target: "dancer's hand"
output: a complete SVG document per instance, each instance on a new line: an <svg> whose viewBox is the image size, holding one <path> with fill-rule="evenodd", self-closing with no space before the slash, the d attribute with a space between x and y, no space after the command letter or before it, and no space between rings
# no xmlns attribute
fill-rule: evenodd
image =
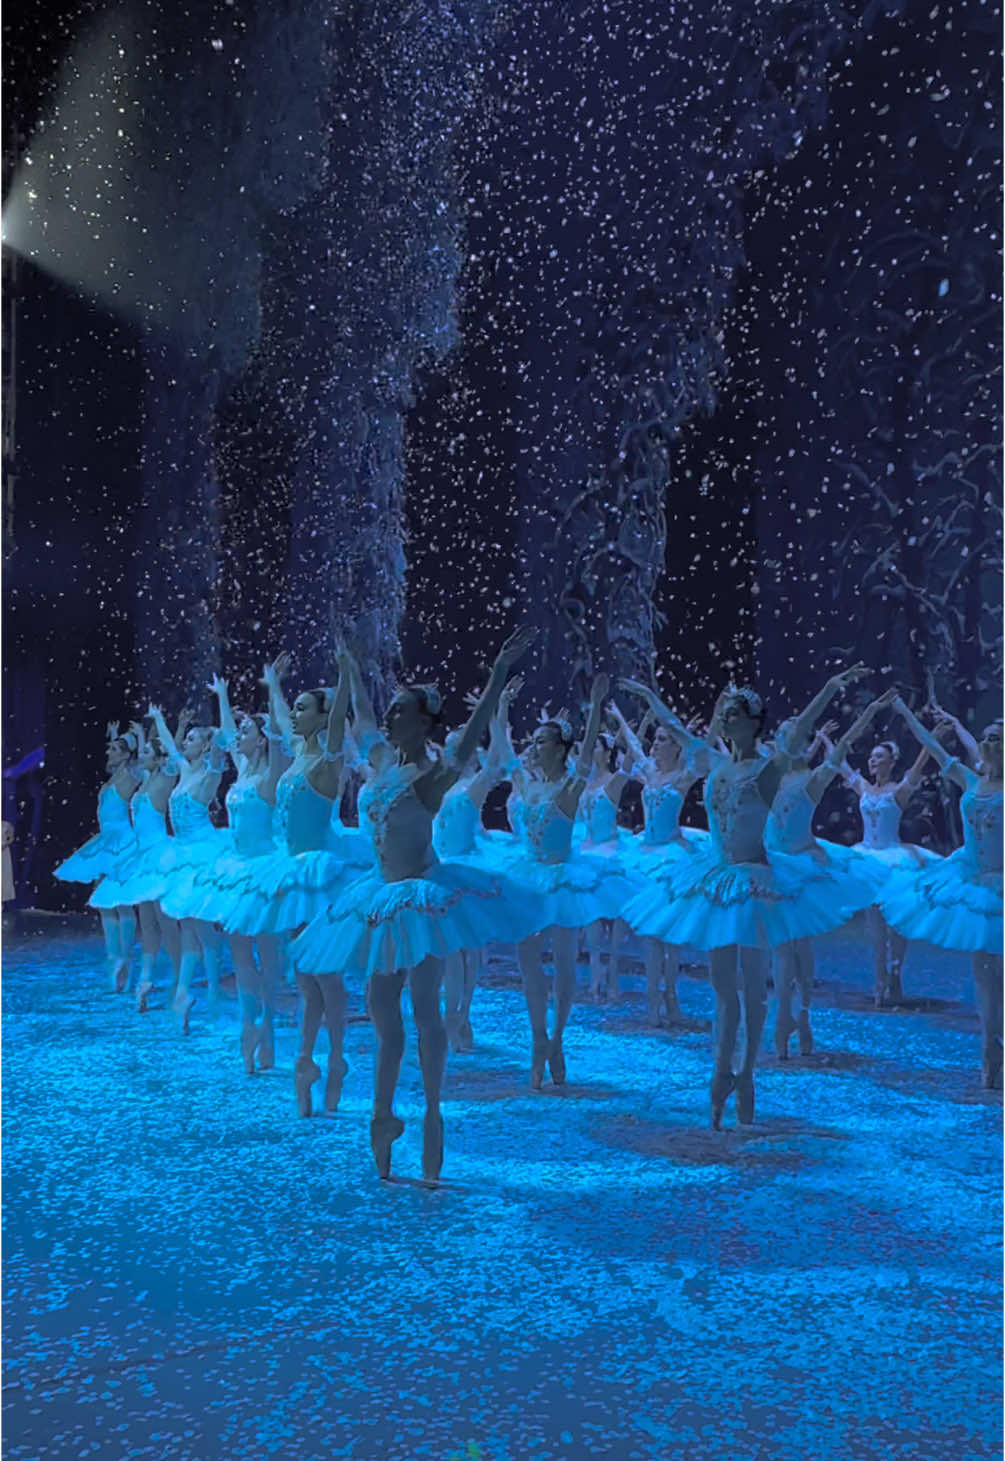
<svg viewBox="0 0 1005 1461"><path fill-rule="evenodd" d="M214 673L207 687L209 690L219 698L223 698L227 696L228 690L228 684L223 678Z"/></svg>
<svg viewBox="0 0 1005 1461"><path fill-rule="evenodd" d="M180 739L195 719L195 712L193 708L189 707L185 707L181 711L178 718L178 727L176 735L176 739Z"/></svg>
<svg viewBox="0 0 1005 1461"><path fill-rule="evenodd" d="M608 695L610 686L609 676L602 672L595 677L591 689L591 705L596 705L602 703Z"/></svg>
<svg viewBox="0 0 1005 1461"><path fill-rule="evenodd" d="M148 705L148 717L155 720L162 717L163 713L161 707L152 702Z"/></svg>
<svg viewBox="0 0 1005 1461"><path fill-rule="evenodd" d="M869 676L873 672L863 663L859 662L845 670L837 673L831 679L831 684L844 691L857 681Z"/></svg>
<svg viewBox="0 0 1005 1461"><path fill-rule="evenodd" d="M109 740L116 740L119 736L119 722L106 722L106 734Z"/></svg>
<svg viewBox="0 0 1005 1461"><path fill-rule="evenodd" d="M289 674L292 664L292 657L289 653L284 651L279 654L274 661L266 665L259 683L268 688L271 684L280 685L283 679Z"/></svg>
<svg viewBox="0 0 1005 1461"><path fill-rule="evenodd" d="M651 707L655 707L658 703L658 698L653 690L643 682L629 678L621 678L618 682L619 688L642 699Z"/></svg>
<svg viewBox="0 0 1005 1461"><path fill-rule="evenodd" d="M478 692L472 690L465 693L463 699L465 704L468 709L473 711L477 706L481 697Z"/></svg>
<svg viewBox="0 0 1005 1461"><path fill-rule="evenodd" d="M525 682L524 677L518 674L512 677L506 684L501 692L500 701L507 707L518 697L522 690Z"/></svg>
<svg viewBox="0 0 1005 1461"><path fill-rule="evenodd" d="M525 626L517 630L506 639L499 651L496 658L496 663L508 668L514 664L525 655L538 635L537 629L531 626Z"/></svg>

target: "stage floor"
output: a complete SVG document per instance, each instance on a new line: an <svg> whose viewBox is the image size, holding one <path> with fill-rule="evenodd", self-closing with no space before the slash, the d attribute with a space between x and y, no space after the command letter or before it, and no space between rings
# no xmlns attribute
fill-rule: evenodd
<svg viewBox="0 0 1005 1461"><path fill-rule="evenodd" d="M360 1461L580 1461L826 1461L967 1461L1001 1456L1002 1098L980 1090L978 1035L966 958L912 947L904 977L914 1007L880 1014L869 1008L869 956L860 925L820 942L814 1055L782 1065L765 1052L757 1077L758 1125L737 1131L731 1102L723 1133L708 1130L711 992L699 977L682 981L682 1002L695 1027L673 1035L644 1028L641 973L625 973L620 1007L577 1006L566 1040L570 1084L561 1095L528 1091L529 1038L513 960L494 961L473 1005L477 1054L451 1057L446 1088L447 1155L440 1190L420 1186L421 1090L411 1028L398 1105L408 1129L394 1151L399 1181L379 1183L368 1147L372 1033L364 1021L350 1026L343 1107L336 1116L298 1119L293 1098L294 1000L288 997L274 1072L249 1079L240 1065L232 990L221 1022L197 1012L189 1039L178 1036L161 992L147 1017L106 991L101 943L90 923L26 918L6 940L3 987L4 1455L7 1461L89 1457L185 1461L350 1457Z"/></svg>

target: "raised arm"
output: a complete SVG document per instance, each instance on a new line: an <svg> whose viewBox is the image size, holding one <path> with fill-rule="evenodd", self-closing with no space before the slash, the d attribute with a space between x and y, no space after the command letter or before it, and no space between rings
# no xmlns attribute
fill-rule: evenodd
<svg viewBox="0 0 1005 1461"><path fill-rule="evenodd" d="M175 769L179 771L184 763L184 759L179 749L177 742L168 727L161 708L151 703L148 710L148 715L152 719L160 741L169 759L174 765ZM183 712L179 720L179 733L184 734L184 726L188 721L182 718L188 716L188 712Z"/></svg>
<svg viewBox="0 0 1005 1461"><path fill-rule="evenodd" d="M651 688L642 682L630 679L621 679L619 684L626 692L637 695L645 701L656 723L664 727L674 740L689 754L708 751L711 747L708 738L700 738L689 731L675 714L665 705ZM708 729L711 736L716 717L713 714L713 720Z"/></svg>
<svg viewBox="0 0 1005 1461"><path fill-rule="evenodd" d="M495 713L512 667L527 651L536 636L536 629L524 628L517 631L505 641L494 662L488 683L478 700L467 723L462 729L455 757L456 768L461 768L473 756Z"/></svg>
<svg viewBox="0 0 1005 1461"><path fill-rule="evenodd" d="M348 674L342 671L339 677L339 683L329 711L325 752L311 767L308 773L308 781L312 788L330 800L336 800L340 791L343 762L343 745L346 717L349 707L350 683Z"/></svg>
<svg viewBox="0 0 1005 1461"><path fill-rule="evenodd" d="M608 692L609 680L605 674L601 674L593 681L587 723L576 764L555 798L555 804L571 818L575 817L582 794L588 780L595 747L601 724L604 700Z"/></svg>
<svg viewBox="0 0 1005 1461"><path fill-rule="evenodd" d="M292 748L293 737L292 720L289 707L282 690L282 681L289 672L292 657L284 651L272 663L266 665L259 683L266 688L269 700L270 727L273 726L287 748Z"/></svg>
<svg viewBox="0 0 1005 1461"><path fill-rule="evenodd" d="M216 698L218 703L219 727L218 742L231 756L236 765L236 751L237 729L229 699L227 682L221 677L215 674L207 687Z"/></svg>
<svg viewBox="0 0 1005 1461"><path fill-rule="evenodd" d="M892 708L903 719L921 747L921 752L902 782L905 789L912 790L920 780L925 765L930 757L934 759L945 776L964 789L974 775L946 750L934 734L921 723L900 697L896 696L892 703Z"/></svg>
<svg viewBox="0 0 1005 1461"><path fill-rule="evenodd" d="M610 713L618 727L620 736L626 748L631 761L629 777L633 776L637 778L641 773L646 764L646 757L640 739L633 730L616 703L612 701L609 707Z"/></svg>
<svg viewBox="0 0 1005 1461"><path fill-rule="evenodd" d="M824 727L818 734L827 751L824 759L807 780L807 791L813 801L818 803L829 785L840 774L853 778L857 781L862 781L847 763L847 756L851 746L865 731L880 712L891 707L896 695L896 690L891 688L869 705L856 720L841 740L831 745Z"/></svg>
<svg viewBox="0 0 1005 1461"><path fill-rule="evenodd" d="M790 745L797 748L805 744L809 739L819 719L835 697L850 686L870 673L864 664L857 664L831 677L796 718L789 739Z"/></svg>
<svg viewBox="0 0 1005 1461"><path fill-rule="evenodd" d="M947 712L938 703L933 703L932 708L936 717L936 732L944 728L955 733L962 747L970 768L976 771L980 761L980 749L977 741L959 719Z"/></svg>

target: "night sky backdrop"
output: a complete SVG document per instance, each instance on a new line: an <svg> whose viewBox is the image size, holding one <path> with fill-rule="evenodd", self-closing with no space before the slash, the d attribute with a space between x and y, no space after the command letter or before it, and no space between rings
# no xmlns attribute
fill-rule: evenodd
<svg viewBox="0 0 1005 1461"><path fill-rule="evenodd" d="M5 12L5 325L16 311L16 414L6 566L5 767L45 743L43 838L28 880L43 906L59 906L48 870L89 832L109 719L130 719L154 695L174 711L221 668L247 703L264 656L288 644L307 683L325 676L334 626L348 628L381 698L399 669L441 682L454 716L504 633L528 616L543 628L526 705L579 701L594 670L653 672L682 712L705 711L727 675L754 680L779 718L845 659L864 657L923 701L930 673L947 707L986 721L1000 698L1000 12L990 4L847 3L507 4L208 2L200 6L50 5Z"/></svg>

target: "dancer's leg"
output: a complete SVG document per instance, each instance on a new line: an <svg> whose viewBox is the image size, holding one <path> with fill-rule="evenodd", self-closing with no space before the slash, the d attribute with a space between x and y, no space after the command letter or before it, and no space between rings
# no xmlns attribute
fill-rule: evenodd
<svg viewBox="0 0 1005 1461"><path fill-rule="evenodd" d="M799 1050L801 1055L810 1055L813 1051L814 1045L810 1019L810 1014L815 976L815 953L812 939L806 938L796 941L796 983L800 1001L797 1020Z"/></svg>
<svg viewBox="0 0 1005 1461"><path fill-rule="evenodd" d="M658 939L645 938L645 958L647 998L647 1020L650 1025L658 1026L662 1023L661 1014L661 984L664 969L663 946Z"/></svg>
<svg viewBox="0 0 1005 1461"><path fill-rule="evenodd" d="M474 1049L473 1036L470 1019L471 1009L481 967L481 950L464 952L464 982L460 1013L460 1050L468 1052Z"/></svg>
<svg viewBox="0 0 1005 1461"><path fill-rule="evenodd" d="M973 956L973 966L976 1000L981 1023L982 1049L982 1077L984 1086L989 1089L1001 1089L1003 1060L1003 962L1002 957L984 953L978 953Z"/></svg>
<svg viewBox="0 0 1005 1461"><path fill-rule="evenodd" d="M208 987L208 1003L211 1010L215 1011L219 1009L220 999L220 972L224 935L214 924L198 919L196 926Z"/></svg>
<svg viewBox="0 0 1005 1461"><path fill-rule="evenodd" d="M343 1055L347 1007L347 997L343 976L339 974L325 974L319 981L324 1004L324 1021L329 1037L329 1056L324 1099L326 1111L331 1112L337 1111L344 1079L348 1069Z"/></svg>
<svg viewBox="0 0 1005 1461"><path fill-rule="evenodd" d="M886 1007L889 1002L889 979L887 949L887 939L888 927L878 907L872 905L867 911L867 927L873 951L875 988L874 999L877 1007Z"/></svg>
<svg viewBox="0 0 1005 1461"><path fill-rule="evenodd" d="M888 927L889 964L889 998L892 1003L897 1004L903 1002L902 971L908 941L895 929Z"/></svg>
<svg viewBox="0 0 1005 1461"><path fill-rule="evenodd" d="M443 979L446 1029L450 1049L456 1050L460 1049L461 1037L462 1008L464 996L465 956L462 952L456 952L446 956Z"/></svg>
<svg viewBox="0 0 1005 1461"><path fill-rule="evenodd" d="M754 1116L754 1091L753 1076L760 1048L766 1018L767 1002L767 981L770 958L765 950L744 946L740 952L744 991L745 1035L744 1057L736 1079L738 1121L745 1125L753 1124Z"/></svg>
<svg viewBox="0 0 1005 1461"><path fill-rule="evenodd" d="M165 914L159 904L155 904L156 916L160 930L162 943L168 955L172 970L173 986L177 986L180 969L181 947L181 934L179 922Z"/></svg>
<svg viewBox="0 0 1005 1461"><path fill-rule="evenodd" d="M531 1087L537 1090L541 1087L548 1050L547 1016L548 998L547 978L544 971L542 955L544 934L535 934L517 945L517 954L532 1033L533 1047L531 1074Z"/></svg>
<svg viewBox="0 0 1005 1461"><path fill-rule="evenodd" d="M391 974L378 974L370 978L367 991L367 1004L377 1037L373 1115L370 1126L371 1145L380 1178L387 1178L390 1174L392 1143L403 1133L403 1124L393 1111L393 1100L404 1050L404 1028L401 1009L401 995L404 984L404 973L397 971Z"/></svg>
<svg viewBox="0 0 1005 1461"><path fill-rule="evenodd" d="M136 995L137 1008L139 1012L146 1012L148 1005L148 997L154 986L154 968L157 954L162 942L160 925L157 915L157 907L155 903L148 901L139 904L137 908L141 942L141 969Z"/></svg>
<svg viewBox="0 0 1005 1461"><path fill-rule="evenodd" d="M259 991L260 977L255 963L252 938L245 935L233 933L229 936L236 981L241 1025L240 1045L247 1074L255 1074L255 1053L259 1040L257 1021L260 1009Z"/></svg>
<svg viewBox="0 0 1005 1461"><path fill-rule="evenodd" d="M316 976L298 970L296 977L302 1000L301 1023L301 1044L294 1071L296 1096L300 1115L307 1117L313 1115L312 1086L322 1073L313 1058L317 1039L324 1017L324 999L320 983Z"/></svg>
<svg viewBox="0 0 1005 1461"><path fill-rule="evenodd" d="M113 992L118 992L118 970L121 959L121 950L118 918L115 910L100 910L100 917L105 945L106 962L110 987Z"/></svg>
<svg viewBox="0 0 1005 1461"><path fill-rule="evenodd" d="M677 946L661 944L662 962L663 996L667 1021L670 1025L683 1023L683 1016L679 1003L677 988L680 960L680 952Z"/></svg>
<svg viewBox="0 0 1005 1461"><path fill-rule="evenodd" d="M603 1001L603 976L602 951L604 928L602 920L597 920L588 926L585 932L589 955L590 997L598 1002Z"/></svg>
<svg viewBox="0 0 1005 1461"><path fill-rule="evenodd" d="M199 943L194 919L181 919L180 924L180 950L179 975L173 1002L173 1008L181 1020L184 1033L188 1033L190 1014L195 1000L190 990L199 961Z"/></svg>
<svg viewBox="0 0 1005 1461"><path fill-rule="evenodd" d="M609 998L613 1002L617 1002L620 996L619 973L621 948L627 931L625 923L620 918L616 918L611 921L608 961L607 985Z"/></svg>
<svg viewBox="0 0 1005 1461"><path fill-rule="evenodd" d="M127 990L130 980L130 961L136 933L136 920L135 911L132 906L124 906L116 909L119 925L120 959L117 981L117 987L122 991Z"/></svg>
<svg viewBox="0 0 1005 1461"><path fill-rule="evenodd" d="M797 978L797 946L793 940L777 947L774 956L774 982L776 998L776 1017L774 1033L775 1050L780 1059L787 1060L789 1053L789 1042L796 1025L792 1010L792 1000Z"/></svg>
<svg viewBox="0 0 1005 1461"><path fill-rule="evenodd" d="M719 1129L725 1103L735 1084L732 1064L740 1018L740 1005L738 991L738 948L731 946L709 951L709 972L716 999L714 1071L710 1089L713 1127Z"/></svg>
<svg viewBox="0 0 1005 1461"><path fill-rule="evenodd" d="M574 1002L576 966L576 950L575 931L557 927L552 930L553 940L553 956L555 971L555 1018L553 1032L548 1051L548 1062L553 1081L557 1086L565 1083L566 1071L563 1044L563 1033Z"/></svg>
<svg viewBox="0 0 1005 1461"><path fill-rule="evenodd" d="M423 1156L423 1176L428 1181L438 1181L443 1157L443 1128L440 1103L446 1058L447 1038L440 1010L440 989L443 977L443 960L430 956L408 973L409 990L418 1034L418 1051L425 1101Z"/></svg>
<svg viewBox="0 0 1005 1461"><path fill-rule="evenodd" d="M280 939L277 935L259 934L257 939L260 973L259 997L262 1005L262 1016L259 1028L258 1061L261 1069L271 1069L275 1062L275 1019L282 980L282 972Z"/></svg>

